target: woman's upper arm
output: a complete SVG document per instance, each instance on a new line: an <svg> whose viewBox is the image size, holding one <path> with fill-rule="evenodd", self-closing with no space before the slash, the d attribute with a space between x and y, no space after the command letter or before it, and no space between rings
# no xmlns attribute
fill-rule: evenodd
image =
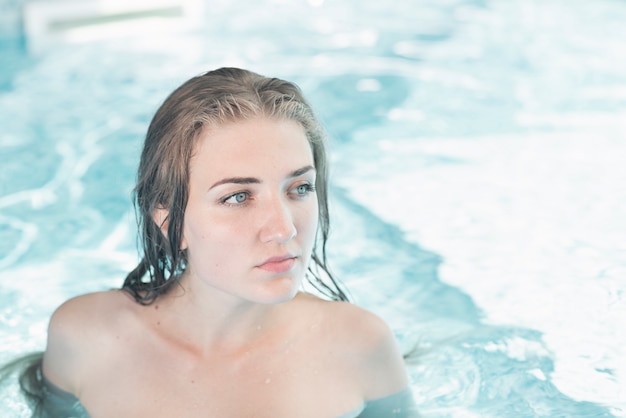
<svg viewBox="0 0 626 418"><path fill-rule="evenodd" d="M350 367L350 372L364 401L381 398L402 391L408 387L408 379L405 363L394 334L385 321L375 314L365 309L351 304L334 302L336 308L328 312L332 322L337 325L333 334L340 351L345 353Z"/></svg>
<svg viewBox="0 0 626 418"><path fill-rule="evenodd" d="M358 417L385 417L414 418L419 416L407 375L406 365L394 334L386 323L371 313L366 326L368 336L366 340L369 346L366 350L365 363L362 368L364 374L362 377L367 384L365 388L365 408Z"/></svg>
<svg viewBox="0 0 626 418"><path fill-rule="evenodd" d="M397 343L395 336L387 324L377 316L370 314L368 329L369 335L367 339L369 347L366 347L366 351L365 363L362 369L365 374L364 379L368 384L365 389L365 396L366 400L378 399L401 391L407 388L409 383L404 360Z"/></svg>
<svg viewBox="0 0 626 418"><path fill-rule="evenodd" d="M85 301L79 297L70 300L61 305L53 314L49 323L47 344L43 359L42 371L46 378L60 388L68 392L77 394L79 389L79 380L82 357L88 337L86 330L86 310Z"/></svg>

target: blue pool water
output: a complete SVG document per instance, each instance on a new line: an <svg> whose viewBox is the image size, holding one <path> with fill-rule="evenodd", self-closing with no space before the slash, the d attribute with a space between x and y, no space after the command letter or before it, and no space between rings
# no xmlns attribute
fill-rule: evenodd
<svg viewBox="0 0 626 418"><path fill-rule="evenodd" d="M626 2L615 0L555 0L340 1L221 0L204 9L199 26L159 27L158 33L139 25L78 28L72 37L35 50L29 39L4 34L0 51L0 363L23 351L43 348L48 315L60 302L76 294L118 286L136 260L134 225L130 196L141 140L153 111L173 88L192 75L223 65L241 66L298 82L328 128L332 152L333 216L331 262L357 302L388 319L406 350L418 342L419 355L408 365L414 393L424 417L626 417L626 295L626 58ZM14 416L22 416L20 406L9 404Z"/></svg>

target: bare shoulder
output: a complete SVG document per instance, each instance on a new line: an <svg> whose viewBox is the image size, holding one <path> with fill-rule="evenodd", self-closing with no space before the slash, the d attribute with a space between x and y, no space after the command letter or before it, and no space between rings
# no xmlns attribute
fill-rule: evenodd
<svg viewBox="0 0 626 418"><path fill-rule="evenodd" d="M321 317L320 323L334 351L349 359L358 382L362 382L364 397L369 400L383 397L399 391L407 387L408 383L405 364L394 334L387 323L375 313L351 303L345 302L329 302L308 295L303 298Z"/></svg>
<svg viewBox="0 0 626 418"><path fill-rule="evenodd" d="M304 293L301 297L303 305L324 324L325 330L341 341L357 348L371 349L375 352L379 345L395 345L395 339L389 326L384 320L374 313L357 305L348 302L328 301Z"/></svg>
<svg viewBox="0 0 626 418"><path fill-rule="evenodd" d="M108 324L130 309L133 303L131 298L122 291L112 290L81 295L68 300L58 307L53 314L50 320L48 332L50 337L57 337L71 340L75 339L84 340L87 335L98 334L108 327Z"/></svg>
<svg viewBox="0 0 626 418"><path fill-rule="evenodd" d="M131 310L133 301L123 291L104 291L77 296L65 302L55 310L49 322L47 347L44 354L43 371L47 378L63 389L74 393L78 392L79 382L82 371L87 365L87 360L94 357L107 348L115 322L119 322L123 316Z"/></svg>
<svg viewBox="0 0 626 418"><path fill-rule="evenodd" d="M110 291L105 291L90 293L74 297L68 300L62 304L56 309L51 318L51 325L61 325L65 322L70 321L79 321L84 317L101 317L101 314L107 311L121 308L126 305L131 301L130 297L122 291L118 290L112 290Z"/></svg>

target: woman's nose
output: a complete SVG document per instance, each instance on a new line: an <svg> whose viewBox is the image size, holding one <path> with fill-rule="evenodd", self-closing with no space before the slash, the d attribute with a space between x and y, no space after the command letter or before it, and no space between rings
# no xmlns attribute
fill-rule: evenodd
<svg viewBox="0 0 626 418"><path fill-rule="evenodd" d="M292 212L289 207L288 203L277 198L273 200L263 209L264 213L263 220L261 227L260 236L262 242L269 242L274 241L282 243L286 243L297 235L297 230L294 221Z"/></svg>

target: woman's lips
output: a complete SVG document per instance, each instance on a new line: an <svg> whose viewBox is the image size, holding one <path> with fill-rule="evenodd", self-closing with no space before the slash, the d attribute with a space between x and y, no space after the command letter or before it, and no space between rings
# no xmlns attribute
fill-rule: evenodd
<svg viewBox="0 0 626 418"><path fill-rule="evenodd" d="M266 271L274 273L284 273L290 270L293 266L296 260L296 257L290 255L286 256L274 257L268 259L261 264L256 267Z"/></svg>

